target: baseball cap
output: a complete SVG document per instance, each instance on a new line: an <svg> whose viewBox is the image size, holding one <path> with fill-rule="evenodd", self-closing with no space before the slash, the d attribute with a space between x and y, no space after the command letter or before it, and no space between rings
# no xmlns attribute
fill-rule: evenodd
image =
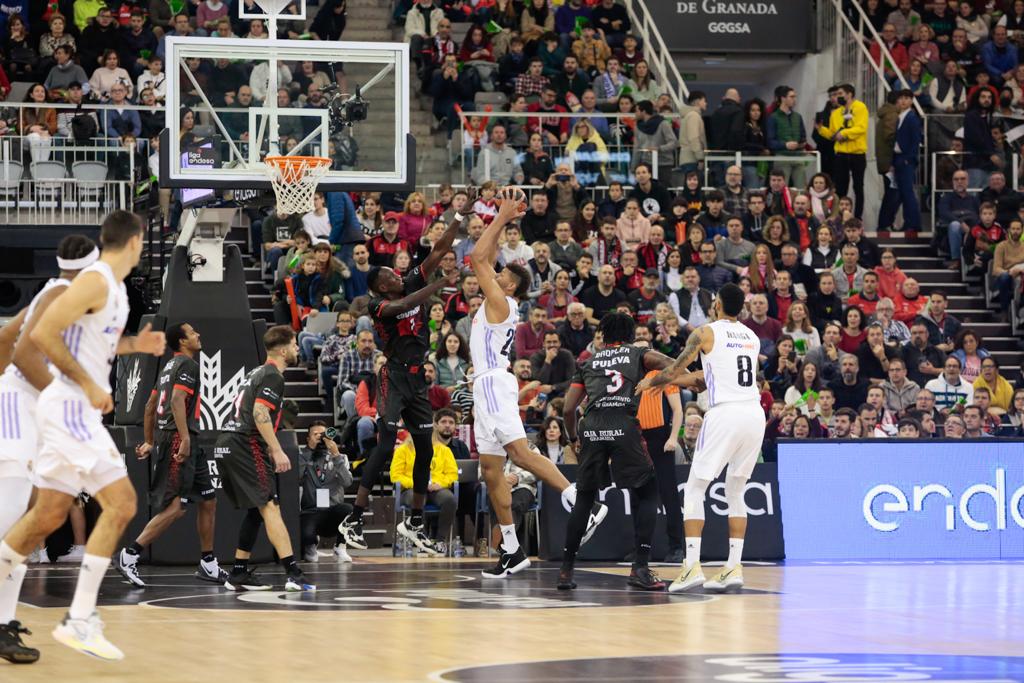
<svg viewBox="0 0 1024 683"><path fill-rule="evenodd" d="M394 220L395 221L399 221L401 216L401 212L390 211L384 214L383 220L388 221Z"/></svg>
<svg viewBox="0 0 1024 683"><path fill-rule="evenodd" d="M649 267L644 270L643 274L645 277L649 276L660 277L660 273L658 269L654 267Z"/></svg>

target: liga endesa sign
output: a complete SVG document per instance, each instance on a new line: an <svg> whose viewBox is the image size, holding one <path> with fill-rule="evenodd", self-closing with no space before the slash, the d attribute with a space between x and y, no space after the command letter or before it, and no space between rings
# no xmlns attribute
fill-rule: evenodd
<svg viewBox="0 0 1024 683"><path fill-rule="evenodd" d="M656 0L647 2L647 6L653 17L669 50L683 52L755 52L804 53L812 50L814 10L812 0L771 0L751 1L705 0Z"/></svg>
<svg viewBox="0 0 1024 683"><path fill-rule="evenodd" d="M997 559L1024 558L1024 440L977 439L973 440L877 441L779 442L778 473L788 559Z"/></svg>

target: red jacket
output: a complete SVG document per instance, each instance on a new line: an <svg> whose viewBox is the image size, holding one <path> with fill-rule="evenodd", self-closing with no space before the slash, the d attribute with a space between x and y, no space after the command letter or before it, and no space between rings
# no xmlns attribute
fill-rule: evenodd
<svg viewBox="0 0 1024 683"><path fill-rule="evenodd" d="M569 123L570 119L567 117L550 117L541 116L537 117L529 117L527 121L527 127L530 132L537 132L546 127L551 128L557 127L559 131L559 135L569 136ZM536 102L528 106L527 111L533 113L553 112L558 113L567 113L567 109L561 105L556 104L551 109L541 110L541 102Z"/></svg>
<svg viewBox="0 0 1024 683"><path fill-rule="evenodd" d="M902 72L908 71L909 65L909 56L907 51L903 44L897 41L891 46L887 46L894 62L896 67ZM870 47L870 54L875 64L883 65L882 49L878 43L873 43Z"/></svg>

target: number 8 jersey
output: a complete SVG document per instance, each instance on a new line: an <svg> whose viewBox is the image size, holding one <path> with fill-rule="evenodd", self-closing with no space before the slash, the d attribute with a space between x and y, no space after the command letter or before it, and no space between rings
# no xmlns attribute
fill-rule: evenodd
<svg viewBox="0 0 1024 683"><path fill-rule="evenodd" d="M488 321L486 315L486 305L481 305L473 318L470 336L470 349L474 378L496 370L507 371L510 365L509 357L514 346L515 330L518 318L518 305L512 297L506 297L509 309L508 316L502 322L493 324Z"/></svg>
<svg viewBox="0 0 1024 683"><path fill-rule="evenodd" d="M714 344L710 353L701 353L701 361L704 373L709 407L730 402L760 401L760 393L757 382L758 355L760 348L760 340L752 330L739 321L720 320L708 324L714 335Z"/></svg>

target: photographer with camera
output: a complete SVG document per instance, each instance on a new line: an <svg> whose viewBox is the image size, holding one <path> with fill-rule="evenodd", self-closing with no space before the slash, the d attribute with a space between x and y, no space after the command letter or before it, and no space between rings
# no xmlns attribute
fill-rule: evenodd
<svg viewBox="0 0 1024 683"><path fill-rule="evenodd" d="M337 527L352 510L352 506L344 502L345 489L352 484L353 479L347 456L341 453L335 440L338 435L334 428L328 428L324 422L319 420L312 423L308 431L306 446L300 448L299 460L301 491L300 518L300 530L303 559L308 562L318 562L318 535L333 535L335 539L334 554L342 562L352 562Z"/></svg>

